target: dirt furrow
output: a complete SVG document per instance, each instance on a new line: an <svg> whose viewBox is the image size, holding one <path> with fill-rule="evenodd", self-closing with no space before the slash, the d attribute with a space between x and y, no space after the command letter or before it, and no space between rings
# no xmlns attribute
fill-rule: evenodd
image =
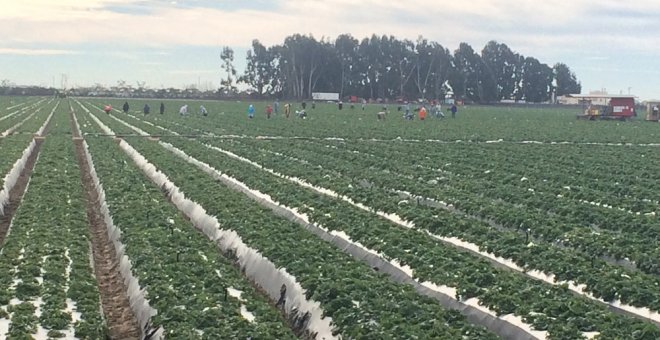
<svg viewBox="0 0 660 340"><path fill-rule="evenodd" d="M86 210L89 224L95 272L100 292L103 311L107 321L111 339L139 339L141 333L127 296L127 288L119 271L119 265L114 246L107 235L107 227L100 209L100 203L97 191L95 187L85 153L83 141L78 135L73 118L73 111L70 115L77 160L79 164L86 201Z"/></svg>

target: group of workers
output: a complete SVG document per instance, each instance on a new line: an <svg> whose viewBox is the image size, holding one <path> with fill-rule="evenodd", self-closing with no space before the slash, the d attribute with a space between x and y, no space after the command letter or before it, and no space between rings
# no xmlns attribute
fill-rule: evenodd
<svg viewBox="0 0 660 340"><path fill-rule="evenodd" d="M122 111L127 114L129 113L130 105L126 102L125 102L122 107ZM151 109L149 105L145 104L142 111L145 115L149 114ZM105 111L107 115L111 112L112 108L111 104L107 104L106 106L105 104L103 111ZM159 111L161 115L165 113L165 108L164 103L161 102L160 105Z"/></svg>
<svg viewBox="0 0 660 340"><path fill-rule="evenodd" d="M399 106L398 109L399 111L403 110L404 112L403 118L407 120L414 120L414 115L411 110L410 103L406 102L403 107ZM442 107L440 103L434 104L436 105L431 105L430 112L435 118L446 118L442 111ZM420 120L425 120L427 116L428 112L425 105L421 105L415 110L418 112L418 116ZM452 118L455 118L458 111L457 105L452 104L448 111L451 112Z"/></svg>
<svg viewBox="0 0 660 340"><path fill-rule="evenodd" d="M186 116L189 115L188 106L189 105L185 104L181 106L179 110L179 114L182 116ZM200 105L199 110L199 114L203 115L204 116L208 116L208 111L205 107L204 105Z"/></svg>
<svg viewBox="0 0 660 340"><path fill-rule="evenodd" d="M265 114L267 119L271 118L273 114L279 114L280 100L276 100L272 105L267 105L265 109ZM405 102L403 106L398 106L398 111L404 111L403 118L406 120L414 120L414 115L409 102ZM431 104L430 109L430 114L437 118L445 118L440 102L435 105ZM417 111L419 120L425 120L429 113L425 105L421 105L414 110ZM309 118L306 111L307 104L303 101L301 104L301 110L295 110L296 117L303 119ZM385 120L386 114L389 113L387 104L383 104L382 110L377 113L377 120ZM284 117L290 118L292 105L289 102L284 105ZM248 118L253 119L255 115L255 108L253 104L249 104L247 110ZM181 116L189 115L188 106L189 105L185 104L178 109ZM453 103L447 111L451 112L452 118L455 118L458 110L456 105ZM199 108L199 113L204 116L208 116L208 111L202 104ZM143 113L146 115L150 113L150 106L146 103L143 108ZM130 108L128 102L125 102L122 108L124 113L128 113ZM161 101L159 111L161 115L165 113L165 105ZM106 105L103 110L109 114L112 109L111 105ZM336 103L339 110L343 110L343 101ZM363 99L361 104L363 112L366 108L366 100ZM315 109L316 105L313 101L311 108ZM350 106L354 109L354 104Z"/></svg>

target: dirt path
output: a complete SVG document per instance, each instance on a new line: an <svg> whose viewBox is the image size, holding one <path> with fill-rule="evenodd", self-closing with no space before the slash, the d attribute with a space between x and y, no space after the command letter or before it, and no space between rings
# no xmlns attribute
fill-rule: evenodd
<svg viewBox="0 0 660 340"><path fill-rule="evenodd" d="M98 282L103 310L110 333L110 339L140 339L140 331L135 317L132 311L126 294L127 289L119 272L115 249L107 234L107 228L100 210L100 202L91 175L84 148L83 141L78 134L73 117L73 112L70 112L70 119L76 152L76 157L80 168L82 181L87 205L86 210L89 223L95 274Z"/></svg>

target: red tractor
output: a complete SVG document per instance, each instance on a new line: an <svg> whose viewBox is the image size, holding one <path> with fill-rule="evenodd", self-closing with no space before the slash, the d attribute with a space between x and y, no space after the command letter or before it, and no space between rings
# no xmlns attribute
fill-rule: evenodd
<svg viewBox="0 0 660 340"><path fill-rule="evenodd" d="M636 116L635 105L635 96L629 95L569 95L570 97L577 98L579 103L583 105L584 108L583 113L577 115L577 119L598 120L620 120L624 121L633 117Z"/></svg>

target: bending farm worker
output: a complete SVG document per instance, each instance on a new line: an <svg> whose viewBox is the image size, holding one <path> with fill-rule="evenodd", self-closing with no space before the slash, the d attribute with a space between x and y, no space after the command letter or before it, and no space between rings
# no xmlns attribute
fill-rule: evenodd
<svg viewBox="0 0 660 340"><path fill-rule="evenodd" d="M188 113L188 105L186 105L188 104L184 105L180 108L179 112L181 116L187 115Z"/></svg>
<svg viewBox="0 0 660 340"><path fill-rule="evenodd" d="M112 109L112 106L108 104L109 105L105 105L103 111L107 114L109 114Z"/></svg>
<svg viewBox="0 0 660 340"><path fill-rule="evenodd" d="M122 108L124 113L128 113L129 109L129 105L127 101L124 103Z"/></svg>
<svg viewBox="0 0 660 340"><path fill-rule="evenodd" d="M273 107L272 109L271 105L267 105L266 109L265 110L266 115L269 120L271 117L272 111L273 113Z"/></svg>
<svg viewBox="0 0 660 340"><path fill-rule="evenodd" d="M144 109L143 107L143 112L145 115L150 113L150 108L148 104L145 104Z"/></svg>
<svg viewBox="0 0 660 340"><path fill-rule="evenodd" d="M204 116L208 116L208 113L206 108L202 105L200 105L200 113Z"/></svg>
<svg viewBox="0 0 660 340"><path fill-rule="evenodd" d="M254 113L255 111L254 106L251 104L250 104L247 111L248 114L248 118L252 119L254 117Z"/></svg>
<svg viewBox="0 0 660 340"><path fill-rule="evenodd" d="M423 105L419 110L419 119L421 120L425 120L427 113L427 111L425 107Z"/></svg>

